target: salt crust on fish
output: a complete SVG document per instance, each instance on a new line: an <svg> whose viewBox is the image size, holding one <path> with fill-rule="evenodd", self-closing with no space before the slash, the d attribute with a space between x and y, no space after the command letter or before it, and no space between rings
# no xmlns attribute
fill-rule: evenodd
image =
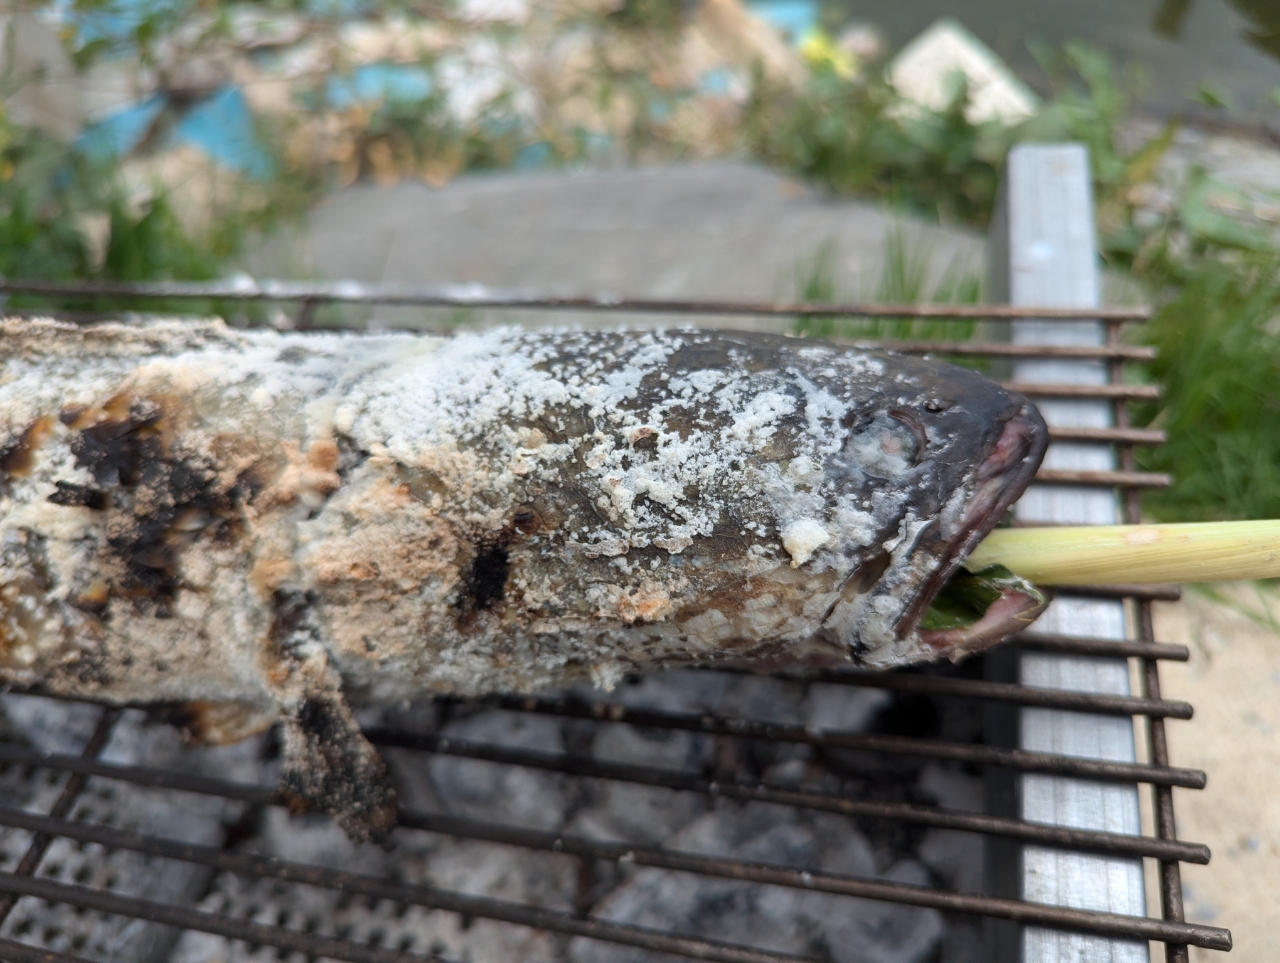
<svg viewBox="0 0 1280 963"><path fill-rule="evenodd" d="M627 673L665 665L824 655L885 667L956 653L994 639L922 634L915 627L929 598L1028 480L1044 450L1044 426L1026 401L961 368L792 339L719 331L601 332L494 330L448 337L235 331L216 321L72 326L50 321L5 320L0 348L0 680L28 689L117 704L166 705L196 739L230 740L279 722L285 734L286 786L300 799L336 813L353 834L377 834L393 817L380 759L360 734L349 705L394 703L433 693L472 695L562 687L587 680L608 687Z"/></svg>

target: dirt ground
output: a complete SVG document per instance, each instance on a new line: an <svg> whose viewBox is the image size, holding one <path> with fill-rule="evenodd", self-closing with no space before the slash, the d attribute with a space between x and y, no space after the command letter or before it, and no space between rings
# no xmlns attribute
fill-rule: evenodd
<svg viewBox="0 0 1280 963"><path fill-rule="evenodd" d="M1163 695L1193 702L1196 716L1190 722L1169 722L1170 760L1176 765L1202 768L1208 772L1208 786L1204 791L1174 790L1179 837L1209 844L1213 854L1209 866L1183 866L1187 919L1231 928L1235 947L1229 957L1214 952L1192 949L1192 960L1220 963L1250 963L1280 960L1280 593L1248 583L1220 586L1214 597L1190 588L1181 603L1157 605L1156 626L1158 640L1183 643L1191 647L1191 662L1162 664Z"/></svg>

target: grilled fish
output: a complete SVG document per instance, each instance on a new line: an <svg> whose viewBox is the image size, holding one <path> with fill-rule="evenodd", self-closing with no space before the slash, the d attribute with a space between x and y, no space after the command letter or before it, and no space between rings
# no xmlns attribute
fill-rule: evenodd
<svg viewBox="0 0 1280 963"><path fill-rule="evenodd" d="M971 372L937 363L760 334L690 330L633 333L499 330L448 337L235 331L216 321L74 326L48 321L4 320L0 352L0 680L15 687L120 705L168 706L194 739L223 742L282 725L287 791L333 814L355 836L377 836L394 816L381 759L361 735L350 706L396 703L422 695L531 691L589 681L607 688L626 673L673 664L825 657L885 668L983 648L1034 618L1038 600L1010 589L976 625L929 632L917 627L932 597L1031 479L1046 446L1046 428L1030 403Z"/></svg>

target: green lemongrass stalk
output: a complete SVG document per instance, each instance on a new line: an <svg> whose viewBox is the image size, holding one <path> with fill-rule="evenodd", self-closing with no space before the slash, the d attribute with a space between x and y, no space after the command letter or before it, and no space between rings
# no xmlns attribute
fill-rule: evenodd
<svg viewBox="0 0 1280 963"><path fill-rule="evenodd" d="M1175 583L1280 578L1280 519L1238 522L1003 529L992 532L966 560L965 567L974 572L997 564L1032 582L1049 585Z"/></svg>

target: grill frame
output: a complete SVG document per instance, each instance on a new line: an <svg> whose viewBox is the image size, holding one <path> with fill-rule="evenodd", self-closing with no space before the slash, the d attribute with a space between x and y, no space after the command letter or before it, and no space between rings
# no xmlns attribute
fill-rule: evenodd
<svg viewBox="0 0 1280 963"><path fill-rule="evenodd" d="M643 767L485 746L402 730L374 729L367 733L375 744L645 785L657 785L719 798L751 799L959 830L1038 844L1157 861L1162 918L1130 917L867 879L856 879L592 840L433 814L401 812L401 827L561 853L590 873L594 861L617 861L877 899L1099 935L1166 942L1170 959L1185 959L1187 945L1229 950L1229 931L1184 921L1179 863L1208 863L1208 847L1176 839L1172 787L1203 788L1206 774L1170 765L1164 719L1192 717L1190 705L1161 698L1159 661L1188 659L1186 647L1160 644L1153 635L1152 602L1178 598L1177 589L1155 586L1073 587L1062 594L1125 599L1137 637L1127 642L1026 632L1013 643L1022 648L1066 654L1115 656L1135 660L1143 693L1127 698L924 675L791 670L787 676L1015 706L1036 706L1129 716L1146 737L1150 762L1128 764L900 736L820 732L748 719L628 709L604 703L512 696L478 700L485 705L521 712L698 732L738 740L780 741L967 762L1005 769L1151 786L1155 836L1131 837L902 804L875 804L767 785L745 785ZM274 790L160 769L104 763L98 758L120 716L107 707L79 756L54 755L0 742L0 761L68 775L52 810L40 816L0 809L0 825L35 833L26 854L12 872L0 873L0 926L22 897L34 897L209 932L319 958L403 962L429 958L196 911L49 881L37 875L44 854L55 837L103 842L253 876L285 874L286 882L332 886L462 914L729 963L795 963L803 958L737 947L597 919L405 884L392 884L317 867L252 864L241 855L65 819L91 779L111 779L146 787L215 795L260 806L287 804ZM1055 438L1113 444L1121 462L1116 472L1041 471L1036 481L1115 490L1126 521L1137 522L1140 490L1169 484L1168 476L1136 471L1133 448L1158 442L1161 434L1131 428L1127 404L1159 393L1125 383L1125 365L1153 358L1152 351L1123 343L1122 328L1148 318L1146 309L1070 309L996 305L951 307L859 304L827 305L547 297L471 289L404 289L342 282L330 285L263 282L210 285L52 285L3 279L0 291L67 298L208 299L296 302L295 328L311 328L317 307L328 302L659 314L878 317L1000 321L1028 318L1105 323L1106 344L1096 348L1043 348L999 342L855 342L912 353L1012 359L1071 357L1106 361L1109 384L1103 386L1017 385L1017 389L1042 397L1099 399L1111 405L1114 428L1058 432ZM85 963L81 958L0 939L0 959ZM107 315L76 312L71 318L87 322Z"/></svg>

